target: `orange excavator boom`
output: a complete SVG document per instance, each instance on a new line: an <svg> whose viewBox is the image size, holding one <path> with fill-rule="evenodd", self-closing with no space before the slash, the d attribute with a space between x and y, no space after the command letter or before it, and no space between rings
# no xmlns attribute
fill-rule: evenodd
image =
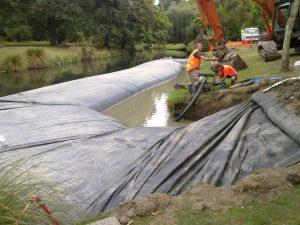
<svg viewBox="0 0 300 225"><path fill-rule="evenodd" d="M213 29L215 36L211 38L213 39L220 44L224 45L225 43L225 37L224 33L220 20L217 10L217 9L213 0L196 0L199 10L204 21L204 25L209 26Z"/></svg>
<svg viewBox="0 0 300 225"><path fill-rule="evenodd" d="M219 44L225 44L225 35L220 20L214 0L196 0L199 10L206 26L210 26L213 30L215 34L215 36L211 38L216 40ZM272 20L273 15L275 8L275 1L273 0L251 0L253 1L259 5L261 9L261 13L263 20L265 24L266 30L268 34L268 38L271 39L272 37L272 31L273 33L272 27L270 23ZM284 18L283 16L279 15L279 23L285 23Z"/></svg>

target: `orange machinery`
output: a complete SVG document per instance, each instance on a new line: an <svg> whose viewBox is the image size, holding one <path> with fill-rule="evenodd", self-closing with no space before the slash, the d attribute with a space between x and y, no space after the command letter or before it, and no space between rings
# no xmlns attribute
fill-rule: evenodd
<svg viewBox="0 0 300 225"><path fill-rule="evenodd" d="M213 30L215 35L209 39L212 41L213 45L217 44L221 44L224 45L225 43L225 36L216 7L214 1L215 0L196 0L199 10L204 21L204 25L207 27L210 26ZM271 40L273 31L271 23L275 8L275 4L274 0L252 0L255 2L260 6L261 10L261 14L264 21L266 27L266 31L268 35L268 39ZM284 23L284 17L280 16L278 20Z"/></svg>

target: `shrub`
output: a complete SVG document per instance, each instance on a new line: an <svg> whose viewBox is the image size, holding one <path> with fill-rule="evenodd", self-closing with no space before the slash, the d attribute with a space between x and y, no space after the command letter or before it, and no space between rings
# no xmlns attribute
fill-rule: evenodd
<svg viewBox="0 0 300 225"><path fill-rule="evenodd" d="M24 63L22 58L21 55L15 54L17 55L13 55L9 56L5 59L4 66L8 71L17 72L23 71L24 69Z"/></svg>
<svg viewBox="0 0 300 225"><path fill-rule="evenodd" d="M96 50L93 48L89 48L85 46L82 46L81 51L81 60L82 62L95 61L96 59Z"/></svg>
<svg viewBox="0 0 300 225"><path fill-rule="evenodd" d="M28 58L28 67L29 69L33 69L46 68L47 66L45 62L45 53L44 49L40 48L31 48L26 51L26 54Z"/></svg>

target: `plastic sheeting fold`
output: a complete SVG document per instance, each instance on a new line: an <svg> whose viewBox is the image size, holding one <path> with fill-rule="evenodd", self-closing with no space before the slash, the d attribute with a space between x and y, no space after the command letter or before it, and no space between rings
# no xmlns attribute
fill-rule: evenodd
<svg viewBox="0 0 300 225"><path fill-rule="evenodd" d="M299 128L299 117L293 116L274 99L268 95L261 93L255 94L253 100L219 112L192 124L185 128L128 128L123 124L94 110L108 105L96 104L92 102L96 95L89 98L89 94L84 93L84 98L73 98L69 101L64 94L70 91L75 87L73 82L69 82L62 85L51 87L48 92L44 89L40 89L41 97L38 90L32 91L27 94L10 96L0 100L0 135L4 136L8 145L0 150L0 156L10 161L23 157L30 157L30 163L38 174L42 174L41 179L53 181L62 185L66 189L65 196L76 204L80 203L88 215L96 215L108 209L115 207L120 203L149 193L160 192L176 195L184 191L187 187L200 181L220 186L229 185L252 172L262 168L288 166L300 161ZM88 83L79 85L88 89ZM90 78L79 80L89 83ZM284 123L289 125L289 130L285 127ZM275 121L284 121L283 125ZM61 91L65 87L68 91ZM102 101L99 95L98 101ZM58 101L60 94L62 98Z"/></svg>

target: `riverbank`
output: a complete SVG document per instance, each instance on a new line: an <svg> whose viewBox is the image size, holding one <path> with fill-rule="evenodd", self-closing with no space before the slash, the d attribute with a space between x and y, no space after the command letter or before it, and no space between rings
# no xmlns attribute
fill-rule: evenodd
<svg viewBox="0 0 300 225"><path fill-rule="evenodd" d="M63 65L81 62L84 61L94 61L103 59L115 56L119 54L119 50L106 50L106 49L98 51L94 48L90 47L83 47L77 46L65 47L61 47L39 46L34 45L30 46L23 46L1 47L0 64L0 71L4 71L19 72L31 69L37 69L59 67Z"/></svg>
<svg viewBox="0 0 300 225"><path fill-rule="evenodd" d="M77 225L84 225L112 216L116 216L122 224L143 225L149 224L154 225L179 225L202 224L206 225L215 224L249 224L253 225L268 224L280 225L283 224L298 224L300 221L299 212L298 214L300 195L300 163L287 168L274 168L258 171L242 180L234 185L226 187L216 187L200 183L191 187L182 194L176 197L163 194L158 194L148 195L123 204L114 210L103 214L99 217L92 218L86 221L80 223Z"/></svg>
<svg viewBox="0 0 300 225"><path fill-rule="evenodd" d="M250 99L252 93L266 87L273 82L267 80L270 77L288 78L292 77L299 76L300 72L291 71L284 73L280 72L280 59L272 62L263 62L257 53L256 48L254 47L240 47L238 53L248 65L248 68L239 72L239 76L238 81L242 81L250 78L259 77L265 80L261 85L252 85L245 88L245 87L234 90L229 89L227 90L221 90L205 94L200 97L197 102L186 115L186 119L198 120L219 111L230 107ZM176 115L187 105L191 97L187 90L176 90L169 94L168 103L169 109ZM210 62L204 62L202 62L202 73L208 74L212 74L210 67ZM295 62L299 58L292 50L290 57L290 67L292 68ZM208 80L212 81L214 77L209 77ZM228 87L230 84L227 80Z"/></svg>

